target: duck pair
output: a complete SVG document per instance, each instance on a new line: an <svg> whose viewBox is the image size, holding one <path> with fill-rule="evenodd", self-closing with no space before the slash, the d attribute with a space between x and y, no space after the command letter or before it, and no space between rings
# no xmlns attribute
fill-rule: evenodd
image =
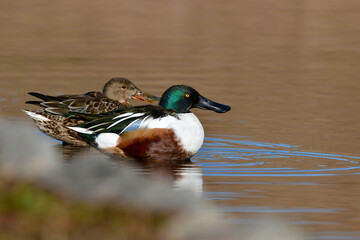
<svg viewBox="0 0 360 240"><path fill-rule="evenodd" d="M200 148L204 139L204 130L199 120L189 109L194 108L210 110L219 113L224 113L230 110L230 106L214 102L202 96L193 88L183 85L175 85L166 90L160 99L157 97L142 91L126 78L114 78L104 85L103 92L91 92L80 95L68 95L52 96L31 92L30 95L40 98L43 101L28 101L27 103L43 106L42 110L34 111L24 110L35 122L41 131L48 135L65 143L81 146L90 145L110 156L119 156L144 161L179 161L191 158ZM159 100L159 105L148 105L131 107L129 99L141 100L151 103Z"/></svg>

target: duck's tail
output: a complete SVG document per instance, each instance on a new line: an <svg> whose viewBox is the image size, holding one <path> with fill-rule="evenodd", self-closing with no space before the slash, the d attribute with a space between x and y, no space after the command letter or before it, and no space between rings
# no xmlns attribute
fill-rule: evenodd
<svg viewBox="0 0 360 240"><path fill-rule="evenodd" d="M35 92L28 92L29 95L36 97L40 99L41 99L46 102L49 101L57 101L61 100L57 97L43 94ZM30 102L32 101L28 101ZM29 103L31 104L33 103Z"/></svg>
<svg viewBox="0 0 360 240"><path fill-rule="evenodd" d="M43 112L29 111L31 110L22 109L20 109L24 112L31 118L35 121L51 121L50 119L44 116L45 115L41 113Z"/></svg>

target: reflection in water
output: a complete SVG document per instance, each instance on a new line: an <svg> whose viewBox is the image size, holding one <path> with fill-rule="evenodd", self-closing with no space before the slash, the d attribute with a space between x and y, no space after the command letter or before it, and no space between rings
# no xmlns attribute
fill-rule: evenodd
<svg viewBox="0 0 360 240"><path fill-rule="evenodd" d="M81 147L67 144L63 145L60 143L61 144L57 144L54 146L59 153L64 159L65 160L70 160L78 157L89 151L93 151L94 150L90 147Z"/></svg>
<svg viewBox="0 0 360 240"><path fill-rule="evenodd" d="M203 148L192 160L198 164L202 169L205 184L204 189L204 198L217 203L219 212L233 215L228 223L239 224L252 224L255 220L248 214L279 214L283 216L293 216L287 224L308 225L314 227L341 226L342 217L347 215L349 210L346 206L336 203L325 204L329 200L326 196L335 189L339 188L338 183L332 183L328 178L343 176L344 180L359 173L360 164L360 156L354 156L337 154L301 151L301 147L287 144L277 144L244 140L247 137L241 137L221 135L212 135L206 139ZM347 198L343 197L339 203Z"/></svg>
<svg viewBox="0 0 360 240"><path fill-rule="evenodd" d="M167 179L174 190L186 190L192 192L196 195L200 197L203 191L203 187L202 170L198 165L188 160L181 162L172 162L168 163L164 162L149 162L147 163L143 162L139 162L132 166L143 174L149 175L153 177L159 176L159 177Z"/></svg>
<svg viewBox="0 0 360 240"><path fill-rule="evenodd" d="M203 185L202 172L201 168L197 165L188 160L180 162L134 162L130 160L126 159L122 160L116 159L111 159L117 166L121 167L123 163L128 164L138 172L145 175L149 175L153 177L159 177L168 181L174 190L184 190L192 192L197 196L200 197L203 191ZM89 151L92 156L97 155L101 156L103 159L103 155L98 151L93 148L89 147L83 147L68 145L58 144L54 146L57 150L61 157L67 162L71 163L71 159L81 158L85 153L89 154Z"/></svg>
<svg viewBox="0 0 360 240"><path fill-rule="evenodd" d="M360 157L335 154L299 151L297 146L285 144L276 144L252 141L246 141L234 139L234 137L222 138L209 137L211 138L206 138L206 142L201 150L195 157L204 160L199 160L199 164L203 169L204 175L209 176L284 176L292 177L299 176L324 176L348 174L357 174L356 170L360 168ZM242 148L243 145L253 148ZM311 168L306 167L311 166Z"/></svg>
<svg viewBox="0 0 360 240"><path fill-rule="evenodd" d="M188 168L181 168L176 171L176 178L173 185L174 185L174 189L176 189L187 190L195 193L200 196L203 191L203 185L202 172L201 168L193 166L194 167Z"/></svg>
<svg viewBox="0 0 360 240"><path fill-rule="evenodd" d="M360 168L360 157L335 154L297 151L298 146L283 144L276 144L252 141L245 141L236 139L232 136L227 138L211 137L206 139L204 146L200 151L193 159L203 169L204 175L209 176L268 176L266 177L283 176L293 177L300 176L329 176L347 174L359 174L353 171ZM189 162L171 163L141 163L141 166L147 169L147 171L166 172L171 175L189 179L197 175L201 175L201 171ZM75 158L90 150L93 154L101 154L92 148L86 147L78 147L70 145L63 145L57 144L56 147L62 156L66 159ZM310 162L313 168L305 168L306 162ZM254 148L242 148L243 145ZM283 150L285 148L291 150Z"/></svg>

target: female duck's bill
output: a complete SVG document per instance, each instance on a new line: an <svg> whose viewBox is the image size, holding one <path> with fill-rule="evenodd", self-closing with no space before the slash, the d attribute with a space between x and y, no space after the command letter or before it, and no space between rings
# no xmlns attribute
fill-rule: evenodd
<svg viewBox="0 0 360 240"><path fill-rule="evenodd" d="M153 103L157 101L159 101L160 98L156 96L150 94L142 91L141 90L137 91L133 96L132 94L132 99L136 100L145 101L149 103Z"/></svg>

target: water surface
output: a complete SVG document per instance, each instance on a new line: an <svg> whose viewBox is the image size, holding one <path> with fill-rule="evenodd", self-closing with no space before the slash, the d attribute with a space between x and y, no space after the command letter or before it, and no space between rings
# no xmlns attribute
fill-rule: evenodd
<svg viewBox="0 0 360 240"><path fill-rule="evenodd" d="M317 239L360 239L359 227L360 211L359 197L360 179L359 173L360 147L360 48L359 1L322 0L310 1L283 0L272 2L263 0L235 1L157 1L62 1L49 3L41 0L33 2L5 0L0 5L0 114L18 123L34 125L19 109L32 107L23 103L31 98L26 93L32 90L49 94L78 93L101 89L107 80L115 76L122 76L134 81L138 87L160 96L165 89L174 84L189 84L209 99L231 105L232 111L223 114L194 109L206 130L206 140L200 152L188 163L168 167L146 166L144 171L153 174L159 169L170 174L174 187L190 186L218 209L230 224L249 225L268 214L285 219L290 224L302 227ZM79 149L64 148L44 135L44 143L54 145L67 157L78 154Z"/></svg>

